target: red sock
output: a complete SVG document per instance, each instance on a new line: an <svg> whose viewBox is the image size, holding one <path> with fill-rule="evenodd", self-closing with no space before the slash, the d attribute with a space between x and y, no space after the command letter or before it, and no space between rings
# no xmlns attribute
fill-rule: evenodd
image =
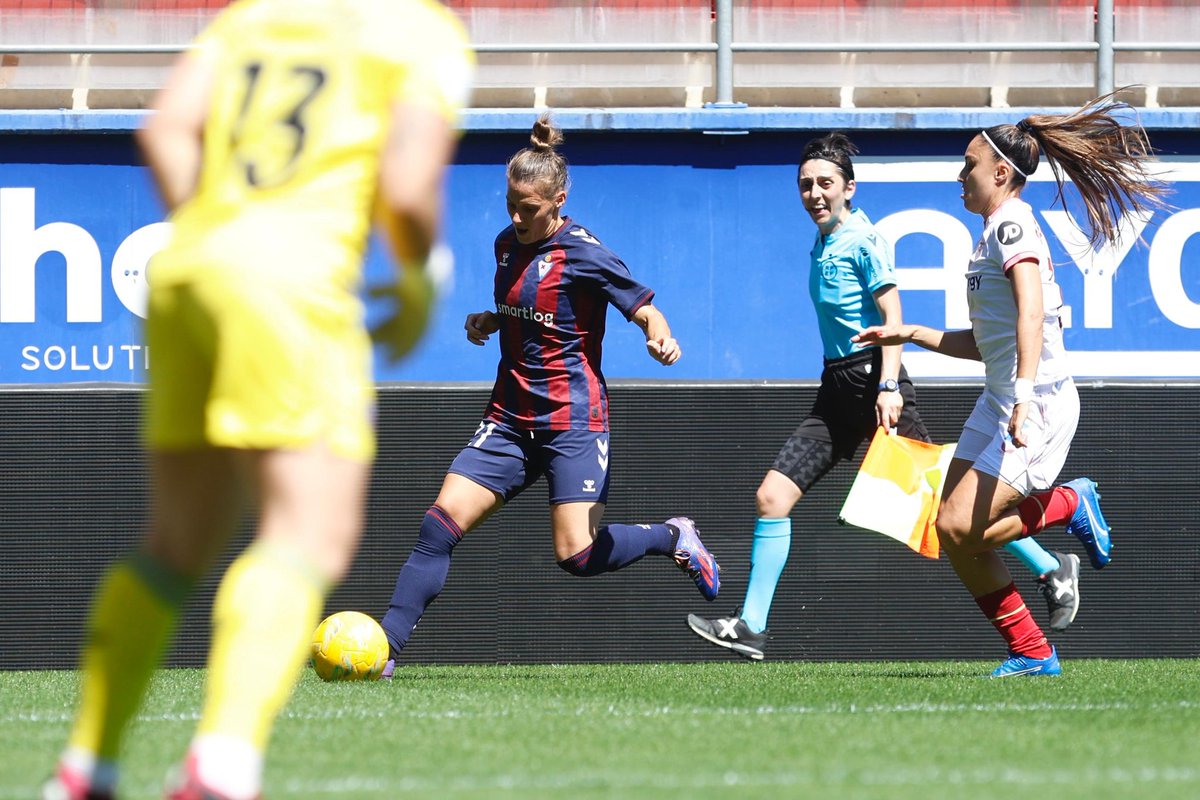
<svg viewBox="0 0 1200 800"><path fill-rule="evenodd" d="M1011 653L1040 659L1049 657L1052 651L1048 641L1028 610L1014 584L1010 583L1006 587L974 599L985 615L1005 640Z"/></svg>
<svg viewBox="0 0 1200 800"><path fill-rule="evenodd" d="M1021 537L1029 536L1051 526L1065 523L1071 519L1078 505L1078 496L1073 490L1061 485L1048 491L1029 495L1016 508L1022 523Z"/></svg>

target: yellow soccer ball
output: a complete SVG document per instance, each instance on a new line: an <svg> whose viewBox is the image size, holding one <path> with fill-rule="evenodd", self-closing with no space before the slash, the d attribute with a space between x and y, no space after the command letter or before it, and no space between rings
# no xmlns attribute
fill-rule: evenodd
<svg viewBox="0 0 1200 800"><path fill-rule="evenodd" d="M343 611L332 614L317 627L313 635L311 649L311 664L318 675L325 681L342 681L375 680L379 678L389 657L389 644L384 632L378 623L368 615L354 611Z"/></svg>

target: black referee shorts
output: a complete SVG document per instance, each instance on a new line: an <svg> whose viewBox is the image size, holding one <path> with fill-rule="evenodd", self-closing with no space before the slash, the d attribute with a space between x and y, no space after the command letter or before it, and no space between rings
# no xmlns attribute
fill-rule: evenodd
<svg viewBox="0 0 1200 800"><path fill-rule="evenodd" d="M881 348L874 347L839 359L825 361L818 393L812 408L781 449L772 466L795 482L802 492L806 492L835 465L845 459L852 459L862 443L872 437L877 426L875 412L882 355ZM896 431L905 437L929 442L929 436L917 409L915 390L905 369L901 367L898 381L904 404Z"/></svg>

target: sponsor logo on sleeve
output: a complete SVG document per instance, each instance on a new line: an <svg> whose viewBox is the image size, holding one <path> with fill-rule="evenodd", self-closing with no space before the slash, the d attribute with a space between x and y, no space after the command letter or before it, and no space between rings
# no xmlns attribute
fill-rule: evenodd
<svg viewBox="0 0 1200 800"><path fill-rule="evenodd" d="M1021 226L1014 222L1004 222L999 227L997 233L997 237L1000 244L1007 245L1015 243L1021 240L1023 236L1023 230Z"/></svg>

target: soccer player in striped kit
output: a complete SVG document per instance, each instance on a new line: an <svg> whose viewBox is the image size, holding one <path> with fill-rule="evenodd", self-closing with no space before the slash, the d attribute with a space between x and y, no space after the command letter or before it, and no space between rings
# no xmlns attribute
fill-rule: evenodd
<svg viewBox="0 0 1200 800"><path fill-rule="evenodd" d="M498 332L500 357L494 388L482 421L450 467L436 501L422 520L416 545L400 573L383 625L391 644L392 660L384 674L389 676L416 623L444 585L454 547L469 532L543 475L547 476L553 542L559 567L576 576L590 576L621 569L649 554L667 556L692 577L704 598L714 600L719 589L719 568L690 519L678 516L656 524L601 524L609 485L608 400L601 365L601 348L609 303L645 331L647 355L666 366L676 363L682 353L663 314L652 304L654 292L637 281L623 262L586 229L561 213L569 185L566 160L557 150L562 134L545 114L532 126L531 145L515 154L507 164L507 206L512 222L495 240L494 309L468 315L465 326L468 341L481 346Z"/></svg>
<svg viewBox="0 0 1200 800"><path fill-rule="evenodd" d="M1059 312L1063 304L1047 245L1031 208L1020 195L1043 152L1051 164L1061 194L1065 175L1077 189L1087 213L1086 231L1092 244L1119 238L1121 215L1151 213L1166 189L1146 171L1152 150L1141 127L1124 125L1115 113L1126 107L1108 95L1068 115L1037 115L981 131L968 145L959 177L964 208L983 217L984 228L966 274L971 329L945 332L911 324L872 327L855 337L856 341L877 345L912 343L945 355L982 361L985 366L985 389L964 426L947 478L936 525L940 541L960 579L1006 643L1010 656L991 674L995 677L1060 674L1059 656L1027 610L995 548L1062 524L1083 543L1095 569L1107 565L1111 550L1109 528L1100 509L1096 483L1085 477L1051 488L1065 462L1079 417L1079 397L1067 364Z"/></svg>

